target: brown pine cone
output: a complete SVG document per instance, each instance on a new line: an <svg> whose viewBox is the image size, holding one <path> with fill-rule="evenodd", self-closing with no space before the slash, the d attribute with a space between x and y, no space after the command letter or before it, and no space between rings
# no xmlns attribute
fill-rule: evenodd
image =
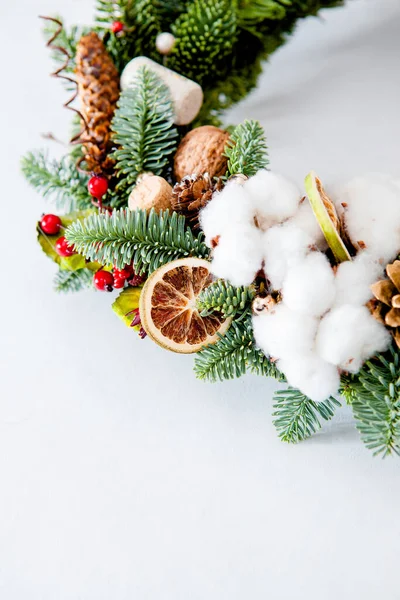
<svg viewBox="0 0 400 600"><path fill-rule="evenodd" d="M88 170L97 173L111 172L113 168L113 162L108 156L112 146L110 126L119 96L119 74L97 33L92 32L81 38L77 46L76 63L76 75L82 114L87 124L87 130L82 136L81 140L84 144L85 158Z"/></svg>
<svg viewBox="0 0 400 600"><path fill-rule="evenodd" d="M371 286L372 293L375 297L367 305L374 318L386 326L391 332L399 349L400 347L400 260L396 260L391 264L387 265L386 270L389 279L385 279L377 282Z"/></svg>
<svg viewBox="0 0 400 600"><path fill-rule="evenodd" d="M223 182L219 178L216 182L212 180L208 173L199 176L195 175L185 177L179 182L175 184L172 197L172 209L177 212L185 216L190 226L195 230L200 229L199 218L199 212L211 199L214 192L219 191L223 188Z"/></svg>

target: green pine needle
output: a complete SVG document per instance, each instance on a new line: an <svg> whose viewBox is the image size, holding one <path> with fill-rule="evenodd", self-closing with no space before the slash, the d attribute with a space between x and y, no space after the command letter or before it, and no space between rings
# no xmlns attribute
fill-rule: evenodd
<svg viewBox="0 0 400 600"><path fill-rule="evenodd" d="M273 417L276 429L281 440L290 443L297 443L309 437L321 428L320 418L328 421L333 417L336 407L342 406L334 397L319 403L312 401L304 395L298 390L290 388L276 392Z"/></svg>
<svg viewBox="0 0 400 600"><path fill-rule="evenodd" d="M75 210L83 210L91 206L91 199L88 193L87 186L88 176L80 173L76 168L75 164L68 155L59 161L49 159L47 153L43 151L37 151L35 152L30 152L21 159L21 169L27 180L44 198L48 198L52 200L58 208L63 209L67 212L71 212Z"/></svg>
<svg viewBox="0 0 400 600"><path fill-rule="evenodd" d="M171 214L167 211L162 211L158 214L152 210L149 214L145 211L116 210L110 216L108 213L91 215L82 221L76 221L66 230L65 235L68 241L75 246L76 251L93 261L97 261L103 264L115 264L119 269L133 262L138 273L151 273L159 267L176 259L188 256L207 258L209 254L209 250L203 241L204 237L202 233L195 236L185 223L185 218L175 212Z"/></svg>
<svg viewBox="0 0 400 600"><path fill-rule="evenodd" d="M265 169L269 164L266 140L264 130L258 121L250 120L246 120L235 128L229 140L225 149L225 155L228 159L228 175L242 174L250 177L254 175L261 169Z"/></svg>
<svg viewBox="0 0 400 600"><path fill-rule="evenodd" d="M234 316L245 311L249 306L255 295L254 289L250 287L234 287L224 280L218 280L205 289L200 295L197 301L198 308L201 312L202 316L206 316L213 312L218 312L222 313L226 316Z"/></svg>
<svg viewBox="0 0 400 600"><path fill-rule="evenodd" d="M373 450L375 455L382 454L383 457L393 453L400 455L400 375L399 371L400 363L399 351L393 347L387 354L381 355L366 363L358 375L347 385L352 389L351 398L351 404L356 421L356 425L367 448Z"/></svg>
<svg viewBox="0 0 400 600"><path fill-rule="evenodd" d="M56 292L61 292L65 293L70 292L75 292L92 287L93 272L88 269L84 268L75 271L59 269L54 279L54 288Z"/></svg>
<svg viewBox="0 0 400 600"><path fill-rule="evenodd" d="M194 0L187 5L187 11L180 16L172 28L176 41L173 51L169 58L168 67L202 84L206 81L212 79L231 53L236 40L236 16L235 3L230 0Z"/></svg>
<svg viewBox="0 0 400 600"><path fill-rule="evenodd" d="M168 88L155 74L145 67L141 67L138 71L134 84L122 92L112 124L112 128L115 133L114 140L120 147L112 155L115 160L119 179L117 189L123 190L128 195L132 189L139 174L148 170L156 175L162 175L176 149L178 134L173 124L174 118L174 111Z"/></svg>
<svg viewBox="0 0 400 600"><path fill-rule="evenodd" d="M206 347L196 355L194 369L197 378L205 381L214 382L237 378L245 374L247 370L256 374L280 379L281 375L276 368L255 345L253 334L250 313L242 320L235 320L227 332L216 344Z"/></svg>

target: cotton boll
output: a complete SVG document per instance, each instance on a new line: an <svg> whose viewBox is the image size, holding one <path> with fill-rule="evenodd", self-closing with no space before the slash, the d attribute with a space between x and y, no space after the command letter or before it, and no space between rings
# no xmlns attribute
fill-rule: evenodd
<svg viewBox="0 0 400 600"><path fill-rule="evenodd" d="M316 252L312 252L306 256L302 262L290 268L284 280L282 290L283 299L286 305L292 310L304 315L308 315L316 317L320 317L333 306L336 292L334 274L329 262L323 253Z"/></svg>
<svg viewBox="0 0 400 600"><path fill-rule="evenodd" d="M346 304L359 305L364 305L372 296L370 286L376 281L383 277L383 267L375 260L371 256L368 252L361 252L351 261L347 261L343 263L338 267L335 278L336 292L335 306L340 306Z"/></svg>
<svg viewBox="0 0 400 600"><path fill-rule="evenodd" d="M293 183L282 176L266 170L260 170L257 174L249 179L244 185L245 191L251 195L255 215L259 226L264 231L269 227L282 222L296 213L301 198L301 194L298 188Z"/></svg>
<svg viewBox="0 0 400 600"><path fill-rule="evenodd" d="M264 270L274 289L280 289L282 285L289 268L297 264L304 259L310 248L313 242L310 236L300 228L288 221L285 224L273 226L263 234L263 244L265 265Z"/></svg>
<svg viewBox="0 0 400 600"><path fill-rule="evenodd" d="M376 321L365 306L357 306L345 305L334 309L323 318L319 326L316 341L316 349L319 356L328 362L338 366L342 369L351 373L358 373L364 361L376 354L387 349L390 343L391 337L385 327Z"/></svg>
<svg viewBox="0 0 400 600"><path fill-rule="evenodd" d="M293 312L281 302L269 311L253 317L253 326L255 339L257 344L266 355L278 358L294 358L299 356L312 350L318 325L318 321L311 317L306 317Z"/></svg>
<svg viewBox="0 0 400 600"><path fill-rule="evenodd" d="M316 402L321 402L333 395L337 393L340 385L340 377L337 367L324 361L314 353L310 353L304 356L300 356L287 360L280 360L277 364L278 369L284 373L290 385L298 389L309 398Z"/></svg>
<svg viewBox="0 0 400 600"><path fill-rule="evenodd" d="M208 246L212 247L212 240L216 238L225 232L239 225L241 226L250 225L255 229L254 218L254 210L252 204L250 195L245 191L243 186L233 181L226 185L224 189L219 193L215 193L212 199L200 213L200 223L205 235Z"/></svg>
<svg viewBox="0 0 400 600"><path fill-rule="evenodd" d="M344 215L346 227L351 240L357 247L366 248L373 257L386 263L395 257L400 248L400 189L397 181L387 176L378 174L372 174L362 178L357 178L335 191L333 198L340 214Z"/></svg>
<svg viewBox="0 0 400 600"><path fill-rule="evenodd" d="M212 272L215 276L223 278L229 281L233 286L248 286L253 282L257 273L262 267L263 254L261 240L261 232L254 227L247 225L230 229L221 234L217 246L213 252L213 258L211 268Z"/></svg>
<svg viewBox="0 0 400 600"><path fill-rule="evenodd" d="M290 218L287 222L299 228L310 236L311 241L319 250L324 251L326 250L328 246L324 235L310 205L309 201L305 199L300 205L298 210L293 217Z"/></svg>

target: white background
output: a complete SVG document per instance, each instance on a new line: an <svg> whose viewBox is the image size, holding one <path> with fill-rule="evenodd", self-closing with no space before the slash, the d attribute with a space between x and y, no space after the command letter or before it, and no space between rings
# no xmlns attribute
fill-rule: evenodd
<svg viewBox="0 0 400 600"><path fill-rule="evenodd" d="M318 436L296 447L278 442L271 420L273 382L254 377L212 386L195 381L190 359L167 353L125 328L109 309L109 295L89 293L66 297L53 294L51 282L54 268L35 243L34 223L46 206L19 174L19 154L44 144L39 133L51 131L67 140L69 113L61 108L65 95L58 82L48 77L50 63L39 32L37 14L64 13L68 22L91 22L92 0L1 0L1 186L2 220L0 236L2 262L1 319L0 486L0 599L5 600L334 600L399 600L398 569L400 546L400 461L375 459L362 447L347 408ZM228 123L258 117L267 130L273 168L293 177L299 184L312 167L328 183L373 169L400 175L400 0L350 0L346 8L324 12L322 18L304 21L290 42L270 60L258 91L229 115Z"/></svg>

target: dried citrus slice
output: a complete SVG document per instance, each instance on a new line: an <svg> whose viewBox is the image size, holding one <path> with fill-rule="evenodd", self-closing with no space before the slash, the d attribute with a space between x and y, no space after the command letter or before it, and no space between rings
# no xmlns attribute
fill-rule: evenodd
<svg viewBox="0 0 400 600"><path fill-rule="evenodd" d="M305 178L305 186L308 198L315 216L319 224L328 244L332 251L337 262L340 263L351 259L350 254L341 236L340 228L340 222L334 205L326 193L320 180L313 171Z"/></svg>
<svg viewBox="0 0 400 600"><path fill-rule="evenodd" d="M193 353L198 351L204 346L214 343L226 332L230 325L232 319L222 317L217 314L202 317L197 309L196 302L200 292L212 282L210 271L210 263L202 259L189 257L171 262L156 270L149 278L143 288L140 299L139 308L142 325L150 338L163 347L172 351L182 353Z"/></svg>

